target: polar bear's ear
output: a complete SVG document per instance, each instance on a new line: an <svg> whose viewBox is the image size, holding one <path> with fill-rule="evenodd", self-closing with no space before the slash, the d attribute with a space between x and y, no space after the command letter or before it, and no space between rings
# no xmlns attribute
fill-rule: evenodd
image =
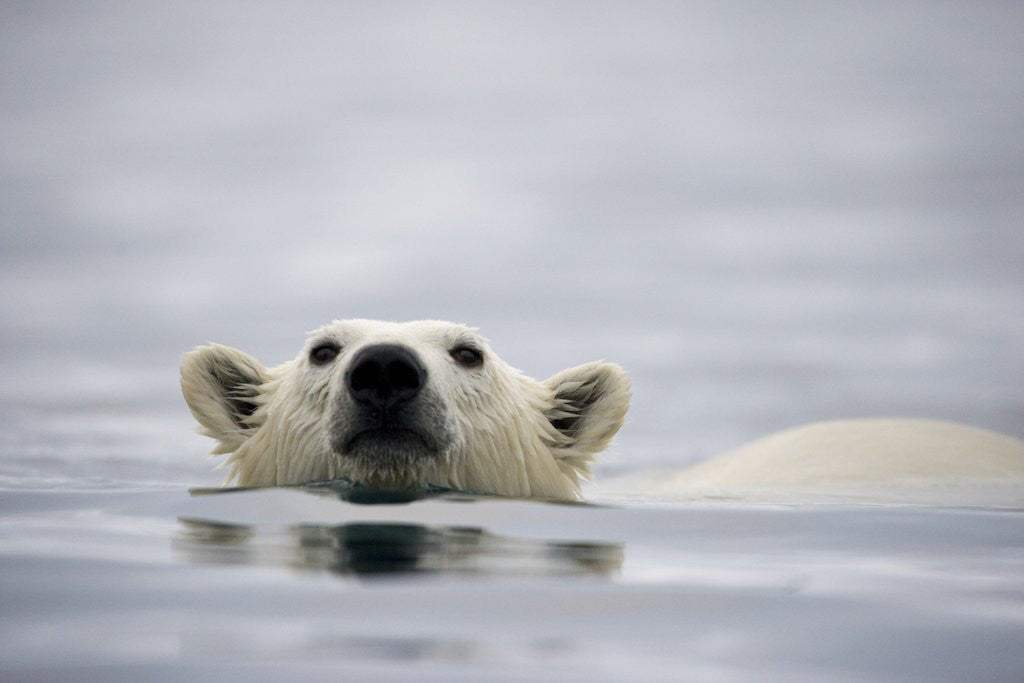
<svg viewBox="0 0 1024 683"><path fill-rule="evenodd" d="M255 428L252 418L259 405L260 386L269 379L266 371L260 363L249 355L229 347L214 344L194 349L183 357L181 365L181 384L184 397L193 415L203 428L202 433L222 441L214 453L225 453L233 451L245 441Z"/></svg>
<svg viewBox="0 0 1024 683"><path fill-rule="evenodd" d="M545 381L546 386L552 390L554 401L547 415L552 424L567 440L560 446L582 453L595 453L605 448L623 424L630 400L630 382L627 374L620 366L605 362L593 362L562 371Z"/></svg>

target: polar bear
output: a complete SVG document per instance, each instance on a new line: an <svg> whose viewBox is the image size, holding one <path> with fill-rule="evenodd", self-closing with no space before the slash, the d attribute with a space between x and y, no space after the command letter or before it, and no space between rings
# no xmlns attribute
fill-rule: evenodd
<svg viewBox="0 0 1024 683"><path fill-rule="evenodd" d="M267 486L344 479L381 491L408 491L430 486L477 493L570 500L580 497L580 478L589 479L589 466L595 455L606 447L623 423L631 395L626 371L611 362L593 362L565 370L542 382L527 377L501 360L471 327L442 321L395 323L367 320L335 321L312 332L297 358L270 369L242 351L215 344L196 348L184 356L181 367L181 389L202 433L219 441L212 454L230 454L227 482L245 486Z"/></svg>

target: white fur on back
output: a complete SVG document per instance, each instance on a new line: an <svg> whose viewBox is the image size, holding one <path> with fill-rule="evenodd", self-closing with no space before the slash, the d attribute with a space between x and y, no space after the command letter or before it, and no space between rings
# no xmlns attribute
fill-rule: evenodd
<svg viewBox="0 0 1024 683"><path fill-rule="evenodd" d="M663 476L640 487L646 495L682 499L726 499L792 502L817 499L874 502L896 502L942 504L1024 505L1024 441L1009 436L964 425L931 420L895 419L856 419L815 423L777 433L709 459L668 477Z"/></svg>

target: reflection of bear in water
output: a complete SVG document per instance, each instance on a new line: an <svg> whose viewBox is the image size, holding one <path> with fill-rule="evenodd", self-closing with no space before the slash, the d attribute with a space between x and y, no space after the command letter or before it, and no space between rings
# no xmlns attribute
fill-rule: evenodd
<svg viewBox="0 0 1024 683"><path fill-rule="evenodd" d="M601 361L568 369L542 382L528 378L501 360L475 331L461 325L435 321L400 323L355 320L332 323L312 333L304 349L291 362L269 369L240 351L217 345L202 347L187 354L182 362L182 389L190 408L206 434L219 440L214 454L229 454L230 479L245 487L346 479L377 489L396 491L432 487L511 496L571 499L579 497L579 479L588 477L591 460L605 448L622 425L629 401L629 381L623 369Z"/></svg>
<svg viewBox="0 0 1024 683"><path fill-rule="evenodd" d="M440 572L499 575L519 574L536 575L611 574L621 567L623 552L620 544L572 542L548 542L495 535L478 528L462 527L431 527L408 524L357 523L334 526L302 525L287 527L258 527L197 520L181 520L185 528L176 541L176 546L196 561L232 564L280 564L300 568L326 569L339 574L368 576L418 572Z"/></svg>

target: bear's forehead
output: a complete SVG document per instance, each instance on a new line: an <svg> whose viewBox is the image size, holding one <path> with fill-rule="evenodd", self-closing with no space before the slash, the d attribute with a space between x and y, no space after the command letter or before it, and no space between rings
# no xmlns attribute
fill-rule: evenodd
<svg viewBox="0 0 1024 683"><path fill-rule="evenodd" d="M484 342L474 329L462 324L436 320L425 320L402 322L395 322L361 319L336 320L309 333L309 340L314 341L329 338L342 343L353 343L376 339L385 339L397 341L450 344L460 340L476 340Z"/></svg>

